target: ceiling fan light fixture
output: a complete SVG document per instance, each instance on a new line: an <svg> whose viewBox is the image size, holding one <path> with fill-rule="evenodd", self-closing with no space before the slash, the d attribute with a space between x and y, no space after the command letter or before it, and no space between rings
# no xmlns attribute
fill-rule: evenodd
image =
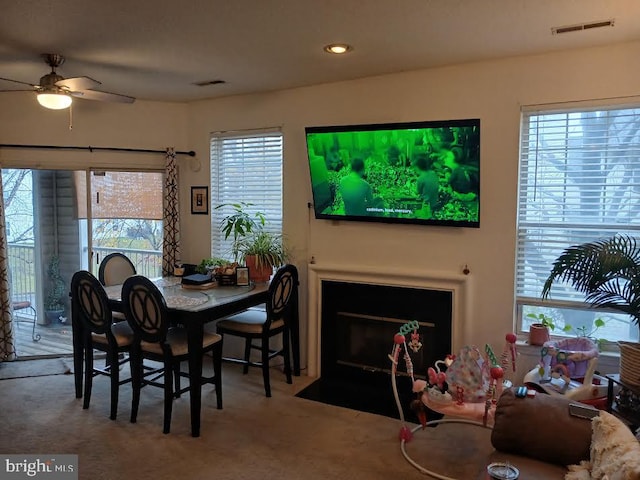
<svg viewBox="0 0 640 480"><path fill-rule="evenodd" d="M72 101L72 97L70 95L63 93L58 93L44 92L37 94L37 100L39 104L46 108L50 109L59 110L67 108L71 105Z"/></svg>

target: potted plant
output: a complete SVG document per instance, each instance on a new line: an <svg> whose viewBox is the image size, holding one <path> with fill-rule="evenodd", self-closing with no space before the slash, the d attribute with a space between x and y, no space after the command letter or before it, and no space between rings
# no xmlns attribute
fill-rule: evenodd
<svg viewBox="0 0 640 480"><path fill-rule="evenodd" d="M595 308L605 308L629 315L633 323L640 328L640 253L635 238L625 235L616 235L608 239L585 243L567 248L554 262L551 272L543 287L542 298L548 298L553 283L558 280L567 282L580 292L585 294L586 302ZM633 342L625 342L619 341L621 366L620 376L623 381L635 385L640 385L640 344Z"/></svg>
<svg viewBox="0 0 640 480"><path fill-rule="evenodd" d="M59 257L55 255L50 258L47 268L47 274L49 279L50 285L48 292L47 292L44 304L45 312L45 316L47 323L56 323L64 313L64 306L63 299L65 295L65 284L60 273L59 262Z"/></svg>
<svg viewBox="0 0 640 480"><path fill-rule="evenodd" d="M282 234L270 232L263 229L259 229L248 236L238 240L237 247L241 260L249 269L250 280L257 283L266 282L270 279L274 267L279 267L283 265L288 261L289 255Z"/></svg>
<svg viewBox="0 0 640 480"><path fill-rule="evenodd" d="M220 222L220 228L224 235L226 241L231 235L233 240L232 249L232 253L235 261L240 261L240 253L238 247L238 242L248 235L262 228L266 224L265 214L259 211L252 214L246 210L254 204L243 202L238 203L229 203L221 204L215 207L216 210L232 208L232 212L224 217Z"/></svg>
<svg viewBox="0 0 640 480"><path fill-rule="evenodd" d="M546 342L550 340L550 332L555 330L555 324L553 318L543 313L529 313L526 317L534 319L534 323L531 324L529 328L529 344L532 345L541 346Z"/></svg>
<svg viewBox="0 0 640 480"><path fill-rule="evenodd" d="M202 274L208 274L212 272L217 268L221 267L225 267L234 263L224 258L218 257L204 258L195 268L196 272Z"/></svg>

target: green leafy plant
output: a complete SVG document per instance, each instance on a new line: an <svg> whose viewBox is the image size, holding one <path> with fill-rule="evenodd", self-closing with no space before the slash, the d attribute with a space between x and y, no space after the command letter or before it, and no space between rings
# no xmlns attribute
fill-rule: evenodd
<svg viewBox="0 0 640 480"><path fill-rule="evenodd" d="M65 294L65 283L60 273L59 262L59 257L55 255L51 257L47 267L47 273L50 283L50 287L47 293L44 304L45 310L50 311L63 311L64 309L63 298Z"/></svg>
<svg viewBox="0 0 640 480"><path fill-rule="evenodd" d="M555 331L556 325L553 318L543 313L530 313L526 315L526 317L534 319L534 323L537 323L549 328L551 331ZM563 331L567 331L568 326L563 327Z"/></svg>
<svg viewBox="0 0 640 480"><path fill-rule="evenodd" d="M580 292L585 294L586 302L595 308L605 308L630 315L633 322L640 328L640 253L635 238L625 235L616 235L608 239L585 243L567 248L554 262L550 274L543 287L542 298L548 298L553 283L557 281L567 282Z"/></svg>
<svg viewBox="0 0 640 480"><path fill-rule="evenodd" d="M577 336L582 337L594 338L597 331L602 328L606 325L606 321L600 318L596 318L591 326L582 325L578 327L574 327L570 325L565 326L565 332L573 333Z"/></svg>
<svg viewBox="0 0 640 480"><path fill-rule="evenodd" d="M207 271L216 267L222 267L232 263L234 263L226 259L219 257L212 257L210 258L205 258L197 265L196 270L198 273L205 274L209 272Z"/></svg>
<svg viewBox="0 0 640 480"><path fill-rule="evenodd" d="M243 202L238 203L229 203L221 204L215 207L216 210L232 208L232 213L223 217L219 225L225 240L231 236L233 241L232 254L237 262L240 258L239 242L248 235L263 228L266 223L265 213L258 211L254 213L250 213L246 210L254 204Z"/></svg>
<svg viewBox="0 0 640 480"><path fill-rule="evenodd" d="M237 244L239 254L242 262L246 262L246 257L252 255L256 257L256 266L261 267L265 266L278 267L284 265L290 257L282 235L263 230L259 230L246 237L239 240Z"/></svg>

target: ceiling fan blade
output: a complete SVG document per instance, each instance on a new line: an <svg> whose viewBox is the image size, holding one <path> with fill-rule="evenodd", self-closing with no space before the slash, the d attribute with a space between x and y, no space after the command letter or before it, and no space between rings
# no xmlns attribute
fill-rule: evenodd
<svg viewBox="0 0 640 480"><path fill-rule="evenodd" d="M93 89L102 83L89 77L84 76L82 77L67 78L58 81L54 84L59 87L63 87L71 91L75 91L88 90Z"/></svg>
<svg viewBox="0 0 640 480"><path fill-rule="evenodd" d="M10 89L8 90L0 90L0 93L9 92L32 92L35 90L31 89Z"/></svg>
<svg viewBox="0 0 640 480"><path fill-rule="evenodd" d="M74 91L70 92L70 96L91 100L104 101L108 102L127 103L133 103L136 99L133 97L117 94L106 92L91 90L85 90L81 91Z"/></svg>
<svg viewBox="0 0 640 480"><path fill-rule="evenodd" d="M0 80L5 81L21 84L26 85L28 85L35 89L39 88L39 86L38 85L34 85L26 82L19 81L6 78L0 77Z"/></svg>

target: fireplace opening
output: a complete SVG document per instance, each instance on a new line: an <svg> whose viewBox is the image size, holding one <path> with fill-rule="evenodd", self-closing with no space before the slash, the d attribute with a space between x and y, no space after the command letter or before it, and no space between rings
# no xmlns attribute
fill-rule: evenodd
<svg viewBox="0 0 640 480"><path fill-rule="evenodd" d="M392 366L391 359L382 353L391 351L394 336L407 321L402 319L383 317L346 312L337 312L335 331L335 349L328 349L327 354L333 367L326 375L336 374L336 371L344 367L360 369L370 372L384 372L390 375ZM417 351L409 350L410 356L413 364L419 366L425 365L425 351L434 349L433 341L436 336L432 334L435 324L428 322L417 322L418 328L416 332L422 345ZM398 375L409 375L401 364L397 371ZM415 372L415 377L427 378L419 372ZM331 358L333 353L335 351L335 358Z"/></svg>
<svg viewBox="0 0 640 480"><path fill-rule="evenodd" d="M428 367L452 352L452 321L453 291L345 282L322 281L321 328L320 354L321 377L309 387L301 392L299 396L349 408L399 418L391 383L391 361L389 356L392 352L394 335L408 322L417 321L419 326L417 331L422 346L417 352L409 351L416 378L425 378ZM399 358L398 368L398 391L406 419L413 415L408 409L411 400L415 397L403 358Z"/></svg>

